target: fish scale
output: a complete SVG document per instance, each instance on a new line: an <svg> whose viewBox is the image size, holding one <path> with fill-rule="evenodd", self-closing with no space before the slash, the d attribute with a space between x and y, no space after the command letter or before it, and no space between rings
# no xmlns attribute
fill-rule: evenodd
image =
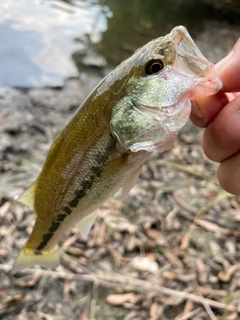
<svg viewBox="0 0 240 320"><path fill-rule="evenodd" d="M44 267L56 267L59 263L59 250L57 245L62 235L71 227L76 225L85 239L96 217L96 209L122 187L122 196L126 196L135 183L144 163L154 150L162 152L171 148L180 130L188 120L191 107L190 100L199 95L208 95L215 94L221 87L221 82L215 74L214 67L201 53L184 27L180 26L175 28L167 35L151 41L139 49L128 59L124 61L115 69L106 76L87 98L67 125L56 139L50 149L42 170L35 182L24 193L18 200L28 205L36 212L37 218L32 232L24 247L22 248L14 266L15 271L31 265L38 264Z"/></svg>

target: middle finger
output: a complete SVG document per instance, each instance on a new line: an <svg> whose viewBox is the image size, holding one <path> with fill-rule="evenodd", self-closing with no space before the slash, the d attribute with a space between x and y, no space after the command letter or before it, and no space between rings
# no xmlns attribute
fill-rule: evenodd
<svg viewBox="0 0 240 320"><path fill-rule="evenodd" d="M226 107L222 109L219 113L208 126L205 130L203 135L202 142L203 150L207 157L216 162L221 162L227 158L231 156L240 150L240 97L238 97L231 101Z"/></svg>

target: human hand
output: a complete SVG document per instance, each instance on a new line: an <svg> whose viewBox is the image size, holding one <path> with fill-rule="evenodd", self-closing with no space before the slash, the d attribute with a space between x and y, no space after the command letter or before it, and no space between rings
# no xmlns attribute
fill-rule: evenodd
<svg viewBox="0 0 240 320"><path fill-rule="evenodd" d="M232 52L216 65L216 71L223 83L223 90L213 96L207 97L202 97L192 102L192 108L191 119L194 124L200 127L206 128L203 133L202 142L203 151L209 159L220 163L217 173L220 185L227 191L233 194L240 195L240 38L233 48Z"/></svg>

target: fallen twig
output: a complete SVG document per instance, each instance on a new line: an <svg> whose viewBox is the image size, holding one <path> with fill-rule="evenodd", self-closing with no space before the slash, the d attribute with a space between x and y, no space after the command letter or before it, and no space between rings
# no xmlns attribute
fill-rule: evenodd
<svg viewBox="0 0 240 320"><path fill-rule="evenodd" d="M184 320L193 319L193 317L197 315L201 309L202 308L198 308L194 310L183 316L180 316L182 317L175 319L178 320Z"/></svg>
<svg viewBox="0 0 240 320"><path fill-rule="evenodd" d="M200 296L190 293L172 289L165 287L159 285L155 283L149 281L138 279L128 276L117 274L106 274L101 273L95 274L75 274L63 272L43 270L41 269L27 268L19 272L25 274L34 274L48 276L52 277L56 279L61 279L79 281L84 281L97 282L101 285L105 287L112 287L116 288L116 285L126 285L127 287L132 286L133 290L142 292L145 291L149 291L170 296L175 296L182 299L187 300L191 300L204 306L208 305L210 307L223 310L230 311L235 311L240 312L240 306L237 307L229 305ZM0 269L7 272L11 271L12 267L8 265L1 265Z"/></svg>
<svg viewBox="0 0 240 320"><path fill-rule="evenodd" d="M213 204L218 202L221 201L234 197L234 195L230 194L223 190L220 190L216 195L215 197L214 197L198 210L197 214L196 214L199 218L207 211L213 206Z"/></svg>
<svg viewBox="0 0 240 320"><path fill-rule="evenodd" d="M183 172L201 179L202 180L217 182L217 179L212 177L212 175L205 174L200 170L199 170L197 166L189 165L183 165L173 162L166 161L162 160L153 160L149 162L151 163L152 162L156 165L169 168L172 169Z"/></svg>

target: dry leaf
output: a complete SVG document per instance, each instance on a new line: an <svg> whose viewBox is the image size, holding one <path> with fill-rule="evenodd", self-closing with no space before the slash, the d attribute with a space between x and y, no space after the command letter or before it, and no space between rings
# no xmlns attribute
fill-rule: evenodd
<svg viewBox="0 0 240 320"><path fill-rule="evenodd" d="M34 275L28 275L30 276L26 276L15 280L15 285L19 286L20 287L34 287L39 280L40 278L40 276Z"/></svg>
<svg viewBox="0 0 240 320"><path fill-rule="evenodd" d="M221 235L228 235L230 232L231 231L226 228L224 228L220 227L214 223L201 219L197 218L195 218L194 221L194 223L200 226L210 232L212 232Z"/></svg>
<svg viewBox="0 0 240 320"><path fill-rule="evenodd" d="M184 309L181 316L184 316L188 314L193 310L194 306L194 305L193 301L189 300L187 300L185 304Z"/></svg>
<svg viewBox="0 0 240 320"><path fill-rule="evenodd" d="M162 307L160 306L158 305L160 304L154 303L150 306L150 318L147 320L159 320L160 318L160 316L162 312Z"/></svg>
<svg viewBox="0 0 240 320"><path fill-rule="evenodd" d="M90 313L90 312L88 308L85 308L79 319L80 320L89 320L90 318L89 319Z"/></svg>
<svg viewBox="0 0 240 320"><path fill-rule="evenodd" d="M169 251L166 251L164 254L168 261L175 267L180 269L184 269L184 267L180 259L173 253Z"/></svg>
<svg viewBox="0 0 240 320"><path fill-rule="evenodd" d="M221 281L226 282L230 281L231 278L236 271L240 270L240 263L237 264L232 266L228 268L227 272L220 271L218 274L218 277Z"/></svg>
<svg viewBox="0 0 240 320"><path fill-rule="evenodd" d="M126 303L130 303L128 304L134 305L142 299L142 295L137 295L131 292L130 293L120 294L116 294L108 295L106 299L107 303L111 304L112 305L123 305Z"/></svg>
<svg viewBox="0 0 240 320"><path fill-rule="evenodd" d="M133 268L137 269L136 270L143 271L152 272L150 273L156 272L159 268L158 263L154 261L153 261L147 257L135 257L134 259L133 257L132 264Z"/></svg>
<svg viewBox="0 0 240 320"><path fill-rule="evenodd" d="M4 216L7 212L9 209L11 205L12 204L8 201L6 201L0 208L0 218Z"/></svg>

